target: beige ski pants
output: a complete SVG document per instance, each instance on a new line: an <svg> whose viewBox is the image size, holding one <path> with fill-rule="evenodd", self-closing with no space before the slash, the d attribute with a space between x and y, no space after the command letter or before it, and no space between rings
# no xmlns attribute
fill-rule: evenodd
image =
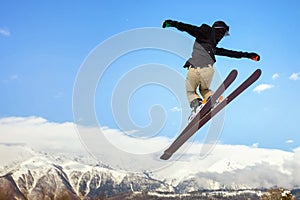
<svg viewBox="0 0 300 200"><path fill-rule="evenodd" d="M186 81L186 92L189 103L190 103L195 99L200 98L200 97L196 91L199 86L200 95L205 99L206 99L214 93L209 89L214 73L214 69L212 65L208 65L207 67L199 67L195 68L190 66L187 74Z"/></svg>

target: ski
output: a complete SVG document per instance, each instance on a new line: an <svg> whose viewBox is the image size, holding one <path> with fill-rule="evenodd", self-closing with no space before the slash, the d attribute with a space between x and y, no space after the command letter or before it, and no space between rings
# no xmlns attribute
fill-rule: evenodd
<svg viewBox="0 0 300 200"><path fill-rule="evenodd" d="M196 123L204 116L210 111L213 104L213 102L215 102L234 81L236 78L238 73L237 70L232 70L227 76L214 93L211 97L206 103L200 111L189 123L181 133L176 139L170 147L165 152L165 153L162 157L161 155L161 159L168 159L167 155L165 155L165 154L170 154L170 156L174 153L169 153L169 149L171 148L173 144L176 144L176 141L180 139L184 134L192 128L195 123Z"/></svg>
<svg viewBox="0 0 300 200"><path fill-rule="evenodd" d="M191 136L198 130L203 126L220 111L225 107L233 100L238 96L244 91L258 79L262 73L260 69L258 69L254 72L240 85L221 102L215 107L212 109L201 118L197 116L197 121L193 119L189 125L189 129L184 129L184 130L180 135L171 145L164 153L160 158L164 160L168 160Z"/></svg>
<svg viewBox="0 0 300 200"><path fill-rule="evenodd" d="M209 112L213 104L213 102L215 102L233 82L236 78L238 73L237 70L232 70L227 76L210 98L203 107L197 115L192 119L181 133L174 142L177 140L186 132L193 126L193 124L200 120L203 116Z"/></svg>

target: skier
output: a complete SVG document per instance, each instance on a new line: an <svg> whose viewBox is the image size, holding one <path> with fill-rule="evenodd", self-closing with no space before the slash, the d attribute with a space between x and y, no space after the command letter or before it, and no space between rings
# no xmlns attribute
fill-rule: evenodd
<svg viewBox="0 0 300 200"><path fill-rule="evenodd" d="M162 27L165 28L170 27L174 27L181 31L184 31L196 38L193 47L191 58L188 59L183 67L188 69L186 80L186 94L191 108L192 110L189 119L189 123L201 109L206 101L207 101L214 92L210 89L210 85L213 77L214 71L213 65L216 62L215 55L219 55L224 56L235 58L249 58L256 61L260 61L260 56L256 53L252 53L237 51L230 50L222 48L218 48L217 45L223 37L229 35L229 26L225 22L221 21L217 21L213 23L212 27L206 24L203 24L199 27L192 25L172 20L164 20ZM203 99L198 95L196 91L198 87L201 95Z"/></svg>

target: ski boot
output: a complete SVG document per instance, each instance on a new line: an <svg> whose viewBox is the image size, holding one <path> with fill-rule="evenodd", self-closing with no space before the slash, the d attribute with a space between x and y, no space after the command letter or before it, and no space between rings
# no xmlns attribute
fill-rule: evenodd
<svg viewBox="0 0 300 200"><path fill-rule="evenodd" d="M188 119L188 122L191 122L192 120L202 108L204 105L201 98L196 98L198 99L194 99L191 103L190 106L192 110L191 113L191 114Z"/></svg>

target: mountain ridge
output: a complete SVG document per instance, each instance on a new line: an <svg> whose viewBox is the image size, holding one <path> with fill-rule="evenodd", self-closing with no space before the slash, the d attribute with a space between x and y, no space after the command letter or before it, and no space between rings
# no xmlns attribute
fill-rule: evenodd
<svg viewBox="0 0 300 200"><path fill-rule="evenodd" d="M155 179L150 172L133 173L110 168L106 166L102 166L91 160L86 164L84 163L86 158L81 156L55 156L48 154L35 152L34 156L20 163L13 168L12 166L4 168L9 171L1 170L0 185L0 199L5 199L5 194L8 199L34 199L57 199L84 199L88 200L93 199L153 199L162 197L166 199L209 199L214 196L222 196L226 199L228 196L237 197L246 196L251 199L259 199L264 193L266 189L246 189L243 185L242 189L234 188L227 186L223 186L217 190L209 190L201 187L198 182L196 177L188 177L177 185L173 185L164 180ZM215 184L212 180L212 184Z"/></svg>

